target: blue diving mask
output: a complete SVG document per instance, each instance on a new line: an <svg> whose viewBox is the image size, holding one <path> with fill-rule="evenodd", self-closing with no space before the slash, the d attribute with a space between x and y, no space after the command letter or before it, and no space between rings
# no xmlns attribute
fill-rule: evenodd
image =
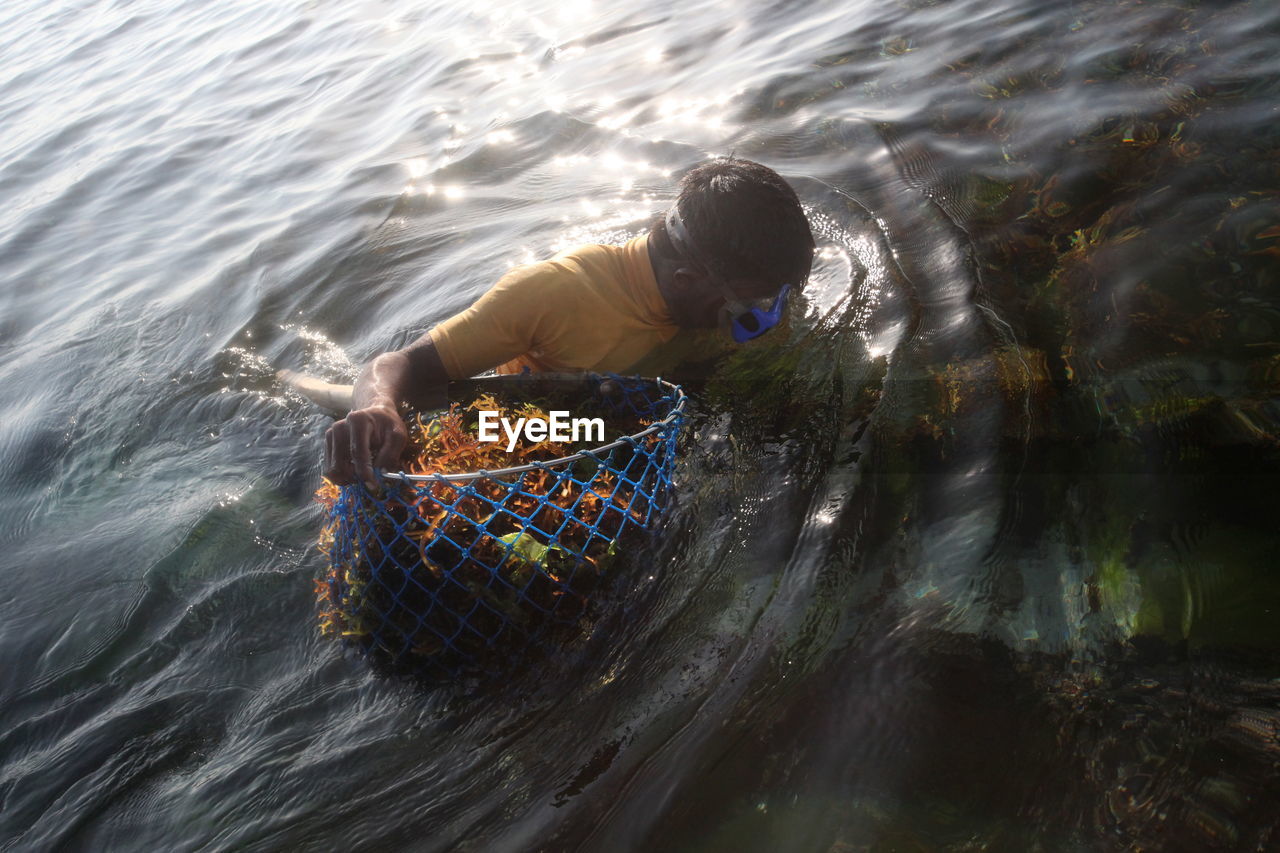
<svg viewBox="0 0 1280 853"><path fill-rule="evenodd" d="M744 343L761 335L773 328L780 322L785 309L791 285L786 283L772 300L767 299L744 302L738 299L723 282L719 281L720 288L724 296L730 331L735 342Z"/></svg>
<svg viewBox="0 0 1280 853"><path fill-rule="evenodd" d="M723 295L730 333L735 342L741 344L760 336L776 326L782 319L791 285L785 283L773 299L743 300L732 291L722 277L715 273L693 244L674 204L667 213L665 222L667 235L676 251L705 270L709 279L715 284Z"/></svg>

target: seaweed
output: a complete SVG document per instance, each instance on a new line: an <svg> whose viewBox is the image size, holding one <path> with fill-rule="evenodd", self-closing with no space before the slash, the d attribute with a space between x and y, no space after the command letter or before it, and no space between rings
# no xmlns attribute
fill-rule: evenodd
<svg viewBox="0 0 1280 853"><path fill-rule="evenodd" d="M478 411L487 410L508 418L546 418L546 412L534 402L514 403L483 393L467 406L455 404L437 417L409 416L409 441L400 461L403 474L426 476L487 472L527 465L538 466L519 473L455 481L440 478L412 481L384 477L382 494L374 495L358 484L341 488L326 479L315 495L327 514L317 545L328 560L327 572L316 584L321 634L353 644L386 663L424 662L450 673L474 666L490 670L533 651L546 639L565 640L580 634L594 594L619 550L618 541L628 529L644 529L657 511L658 487L652 471L662 438L657 433L610 451L608 459L575 464L545 465L584 449L568 442L520 440L509 454L503 443L479 441Z"/></svg>

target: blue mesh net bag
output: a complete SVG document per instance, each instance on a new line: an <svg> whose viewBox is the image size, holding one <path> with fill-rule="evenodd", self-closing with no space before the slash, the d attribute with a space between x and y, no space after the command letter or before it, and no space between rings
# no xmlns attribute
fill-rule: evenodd
<svg viewBox="0 0 1280 853"><path fill-rule="evenodd" d="M410 441L399 472L382 474L382 495L373 495L360 483L339 488L328 483L316 495L327 511L319 546L329 559L326 574L317 584L321 630L364 652L377 663L422 674L455 676L464 671L498 671L580 634L590 615L593 597L628 538L654 527L671 500L671 479L686 400L680 387L660 379L574 376L489 377L450 385L450 399L474 401L435 418L409 417ZM600 418L612 439L575 445L561 440L525 441L508 453L507 436L489 445L478 441L479 413L488 410L532 418L558 409Z"/></svg>

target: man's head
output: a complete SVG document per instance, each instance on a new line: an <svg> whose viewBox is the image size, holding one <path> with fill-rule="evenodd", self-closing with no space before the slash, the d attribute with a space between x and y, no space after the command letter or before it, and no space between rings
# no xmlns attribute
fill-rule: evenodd
<svg viewBox="0 0 1280 853"><path fill-rule="evenodd" d="M697 167L683 177L674 210L661 227L661 252L668 261L669 288L679 304L671 305L681 325L714 326L727 302L762 300L765 310L786 284L797 290L808 277L815 246L806 216L793 189L775 172L762 164L735 158L721 158Z"/></svg>

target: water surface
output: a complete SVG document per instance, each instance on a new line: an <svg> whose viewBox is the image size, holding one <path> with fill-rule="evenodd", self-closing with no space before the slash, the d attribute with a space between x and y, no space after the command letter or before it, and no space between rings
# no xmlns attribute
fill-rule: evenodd
<svg viewBox="0 0 1280 853"><path fill-rule="evenodd" d="M1263 849L1275 841L1280 725L1274 514L1280 356L1279 8L1267 2L981 2L551 4L29 2L18 0L0 12L0 533L4 585L0 592L0 844L8 849L955 850ZM679 482L680 503L654 548L634 555L581 644L506 683L428 689L374 672L317 634L313 593L321 415L274 384L279 366L341 378L466 306L508 268L581 241L620 241L641 232L688 167L729 152L768 163L792 180L812 217L822 255L788 330L743 349L702 386Z"/></svg>

